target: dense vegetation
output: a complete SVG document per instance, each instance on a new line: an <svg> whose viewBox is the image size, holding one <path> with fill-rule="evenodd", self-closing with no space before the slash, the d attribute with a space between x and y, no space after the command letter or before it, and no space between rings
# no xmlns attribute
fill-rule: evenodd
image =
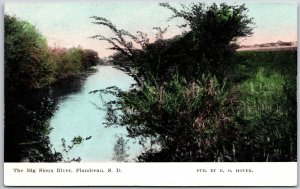
<svg viewBox="0 0 300 189"><path fill-rule="evenodd" d="M162 38L167 29L153 27L158 32L155 41L151 42L147 34L140 31L135 35L117 27L106 18L93 16L94 23L111 29L115 36L111 37L96 34L93 38L106 41L112 45L111 49L117 52L109 59L115 66L134 78L135 82L129 91L123 91L114 86L93 92L101 95L109 93L117 96L116 100L105 102L107 114L106 126L118 126L127 128L129 137L136 138L144 145L144 151L137 157L138 161L251 161L296 161L297 126L296 87L297 63L297 51L236 52L238 38L251 36L254 23L247 15L247 8L243 5L213 4L209 6L202 3L183 5L181 11L166 3L159 4L174 14L169 19L182 19L186 22L179 27L186 29L183 33L170 39ZM5 161L32 161L37 162L80 161L80 158L63 160L62 153L53 151L49 139L50 126L49 121L57 106L56 102L47 96L49 86L58 81L78 75L101 61L96 51L80 48L49 48L46 40L37 29L28 22L6 15L5 22ZM118 136L114 148L113 161L127 161L127 140ZM63 153L68 154L73 147L88 139L76 136L68 146L66 141L62 138Z"/></svg>
<svg viewBox="0 0 300 189"><path fill-rule="evenodd" d="M236 63L241 62L235 66L233 73L234 80L239 81L236 86L239 96L237 109L235 115L236 124L240 127L240 138L239 142L241 151L240 156L241 160L254 161L296 161L297 157L297 112L296 89L297 65L297 49L289 51L250 52L239 52L236 56Z"/></svg>
<svg viewBox="0 0 300 189"><path fill-rule="evenodd" d="M98 58L98 53L94 51L89 49L75 48L66 49L64 48L50 48L49 51L49 55L50 53L52 59L50 61L54 63L55 68L55 72L54 76L57 80L62 79L68 78L71 76L77 75L83 71L88 69L93 66L96 66L100 61L99 56Z"/></svg>
<svg viewBox="0 0 300 189"><path fill-rule="evenodd" d="M83 49L80 47L67 49L63 48L52 48L48 47L46 39L42 36L34 26L27 22L18 19L18 18L5 15L5 73L6 89L11 90L18 90L42 88L51 84L59 79L66 78L77 74L91 67L96 65L99 61L98 53L92 50L87 49Z"/></svg>
<svg viewBox="0 0 300 189"><path fill-rule="evenodd" d="M31 161L59 161L63 159L60 153L52 152L48 135L51 129L49 125L49 120L56 107L56 103L45 95L47 91L47 87L57 81L74 76L96 65L99 61L98 55L95 51L78 47L69 49L48 47L46 39L41 34L34 26L27 22L11 16L5 15L5 37L4 41L5 55L5 156L5 161L19 161L23 159Z"/></svg>
<svg viewBox="0 0 300 189"><path fill-rule="evenodd" d="M99 34L93 37L108 42L112 45L111 49L118 51L112 57L112 63L119 69L124 71L135 79L136 83L129 91L122 91L114 86L102 90L92 91L102 94L110 93L118 97L118 100L106 102L107 118L107 126L122 126L127 128L130 137L137 138L145 145L144 152L138 157L138 161L296 161L296 51L278 52L236 52L238 37L246 37L252 35L253 20L247 16L247 8L243 5L230 6L224 3L219 5L213 4L209 6L201 3L184 6L182 10L178 10L168 4L159 4L174 12L170 19L183 18L187 23L180 27L188 27L183 34L170 39L162 39L164 31L160 28L156 42L150 43L146 33L139 32L135 35L131 34L125 30L119 29L108 20L102 17L93 16L94 23L110 28L114 33L115 37L107 37Z"/></svg>

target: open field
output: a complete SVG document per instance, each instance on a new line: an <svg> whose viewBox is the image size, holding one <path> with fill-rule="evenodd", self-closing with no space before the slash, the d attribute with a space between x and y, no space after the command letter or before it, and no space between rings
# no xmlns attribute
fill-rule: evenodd
<svg viewBox="0 0 300 189"><path fill-rule="evenodd" d="M297 47L296 46L290 47L292 46L282 46L276 47L276 46L274 47L257 47L241 48L236 50L239 51L296 51L297 49Z"/></svg>

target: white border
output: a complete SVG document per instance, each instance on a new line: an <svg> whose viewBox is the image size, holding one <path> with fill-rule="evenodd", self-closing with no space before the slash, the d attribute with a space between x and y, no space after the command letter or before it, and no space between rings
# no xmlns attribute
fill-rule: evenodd
<svg viewBox="0 0 300 189"><path fill-rule="evenodd" d="M214 163L211 162L207 163L4 163L4 182L6 186L297 186L297 163L293 162L261 163L262 162L251 163L247 162L239 163Z"/></svg>
<svg viewBox="0 0 300 189"><path fill-rule="evenodd" d="M87 178L83 174L77 175L68 174L69 176L56 174L56 176L51 175L37 176L26 174L27 176L18 175L12 179L8 178L11 173L11 168L16 166L21 168L45 166L55 168L55 166L63 167L76 166L72 164L57 164L47 163L49 164L33 163L27 164L21 163L17 163L14 165L10 163L4 163L4 172L0 171L1 179L0 179L2 186L4 183L4 174L5 176L5 184L7 185L11 184L16 186L14 182L23 180L30 181L34 180L40 184L40 186L53 186L59 180L64 180L64 186L67 182L76 183L85 181L87 182L86 186L93 183L88 184L88 180L100 179L98 175L91 175ZM254 167L248 163L231 163L231 167L243 167L247 164L247 167L253 169L255 174L259 172L258 179L264 182L271 182L270 186L274 186L273 180L277 183L282 180L292 185L289 185L294 187L297 168L297 162L287 163L276 163L275 168L273 163L255 163ZM0 91L0 117L2 128L4 127L4 76L3 78L4 70L4 40L3 32L4 34L3 21L3 6L4 2L85 2L82 0L0 0L2 16L0 20L0 58L1 62L0 71L0 86L3 88ZM197 169L198 165L202 164L201 167L211 164L214 166L219 167L225 166L226 163L185 163L187 167L183 170L188 170L188 173L178 169L181 163L165 163L166 166L174 167L168 171L176 169L181 178L191 179L190 176L197 177L198 186L204 186L205 180L205 176L193 173L193 170ZM163 164L158 164L157 170L153 173L153 170L149 172L143 167L147 164L145 163L134 164L128 163L123 165L126 167L125 171L130 171L133 166L138 166L134 169L138 171L134 175L136 182L141 175L147 178L152 187L155 183L151 181L152 177L157 177L158 174L164 176L160 179L168 178L168 175L163 175L162 173L167 174L162 168ZM252 2L259 3L263 2L272 3L298 3L298 23L299 23L300 13L299 8L300 0L222 0L229 3L240 2ZM75 165L98 167L104 165L108 167L123 167L122 163L118 164L104 163L85 164L81 163ZM257 186L257 181L248 180L251 177L245 176L235 177L236 182L240 182L239 177L247 180L240 185L246 186L246 183L250 183L247 186ZM212 177L213 181L215 186L219 185L220 187L219 181L225 179L219 174ZM4 152L3 146L4 142L4 134L2 129L0 132L1 152ZM105 186L117 186L120 180L116 177L112 177L113 182ZM112 0L119 2L150 2L147 0ZM88 2L108 2L108 0L88 0ZM177 0L164 0L164 2L179 1ZM299 31L300 23L298 26L298 39L300 36ZM299 90L297 90L297 100L299 96ZM0 159L3 163L3 155L1 155ZM150 0L153 2L159 2L156 0ZM223 186L229 186L226 182ZM201 187L204 188L215 188L213 187ZM76 186L83 186L83 184L79 184ZM264 184L260 186L266 186L269 184ZM153 163L150 167L156 166ZM26 185L28 186L33 185L33 183ZM167 186L172 186L169 182ZM196 1L194 0L190 0L187 2ZM300 59L298 54L298 63ZM300 136L300 130L297 135ZM298 144L298 153L299 151L299 142ZM283 189L288 187L279 187ZM222 187L225 188L233 188L231 187ZM298 77L296 81L300 81ZM96 184L100 186L104 184ZM138 185L130 185L134 187ZM21 189L25 187L17 187ZM298 41L298 48L300 42ZM298 65L298 72L300 69ZM186 186L187 181L186 179L185 184ZM226 178L230 179L227 175ZM48 180L49 184L45 181Z"/></svg>

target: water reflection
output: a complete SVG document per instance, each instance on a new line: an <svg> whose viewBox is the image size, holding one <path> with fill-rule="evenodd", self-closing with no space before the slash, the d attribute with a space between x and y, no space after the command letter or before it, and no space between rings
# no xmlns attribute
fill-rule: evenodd
<svg viewBox="0 0 300 189"><path fill-rule="evenodd" d="M131 84L134 83L133 79L124 73L109 66L99 66L96 70L87 72L79 77L59 82L47 89L32 91L25 93L6 94L5 99L5 162L12 162L26 161L37 162L53 162L69 160L80 158L84 162L123 161L135 161L136 156L139 154L142 148L136 141L127 137L127 132L126 128L116 128L112 127L106 128L104 124L106 111L100 110L103 105L98 94L89 94L90 91L102 89L111 86L116 86L123 90L128 90ZM107 100L111 100L116 97L109 95L103 97ZM73 145L74 141L76 142L80 141L78 145ZM125 147L123 150L120 145ZM71 150L68 146L72 146Z"/></svg>
<svg viewBox="0 0 300 189"><path fill-rule="evenodd" d="M63 158L60 152L56 152L52 150L52 145L50 144L49 133L51 132L50 119L58 107L58 103L66 99L68 95L80 92L87 77L94 73L97 70L92 70L84 74L83 74L78 77L61 81L48 88L29 91L17 91L13 92L5 91L5 131L4 162L18 162L22 161L39 162L54 162L61 161Z"/></svg>
<svg viewBox="0 0 300 189"><path fill-rule="evenodd" d="M81 144L75 147L67 153L63 153L64 158L71 158L69 159L80 157L83 162L96 162L111 161L115 155L114 152L114 148L118 138L122 137L127 141L126 153L128 156L126 160L133 161L135 157L141 150L141 146L135 143L135 141L126 137L127 132L126 128L116 128L112 127L106 128L104 124L103 124L106 112L99 110L103 106L102 102L97 94L89 94L90 91L102 89L111 86L117 86L124 90L129 90L130 84L134 83L133 79L124 73L109 66L101 66L97 68L97 72L88 76L88 77L82 85L81 90L64 96L64 100L59 101L57 110L52 118L51 117L50 126L54 128L50 134L50 140L53 145L53 149L57 151L64 151L61 142L62 137L66 142L70 141L75 137L80 136L83 138L90 138ZM109 100L115 97L108 95L103 97L108 100Z"/></svg>
<svg viewBox="0 0 300 189"><path fill-rule="evenodd" d="M93 69L86 72L85 73L75 77L76 78L70 78L62 80L59 81L52 86L50 87L48 95L53 99L63 101L61 100L65 100L68 96L73 94L80 93L85 83L87 78L97 72L97 69Z"/></svg>

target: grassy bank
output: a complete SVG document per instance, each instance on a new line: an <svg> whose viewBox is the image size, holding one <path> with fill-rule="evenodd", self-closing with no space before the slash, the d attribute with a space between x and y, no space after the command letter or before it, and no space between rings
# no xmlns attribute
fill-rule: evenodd
<svg viewBox="0 0 300 189"><path fill-rule="evenodd" d="M271 74L276 72L284 76L290 82L296 82L297 68L297 52L295 49L290 51L243 51L237 52L234 58L234 65L232 72L232 76L235 80L246 79L252 76L259 71L263 67L267 74Z"/></svg>
<svg viewBox="0 0 300 189"><path fill-rule="evenodd" d="M245 161L296 161L296 141L297 123L296 119L297 113L296 88L297 66L297 51L272 51L258 52L252 51L238 52L235 57L235 66L231 74L231 79L235 82L234 87L237 91L239 97L236 109L236 122L239 128L239 135L244 137L239 138L241 153L240 158Z"/></svg>

